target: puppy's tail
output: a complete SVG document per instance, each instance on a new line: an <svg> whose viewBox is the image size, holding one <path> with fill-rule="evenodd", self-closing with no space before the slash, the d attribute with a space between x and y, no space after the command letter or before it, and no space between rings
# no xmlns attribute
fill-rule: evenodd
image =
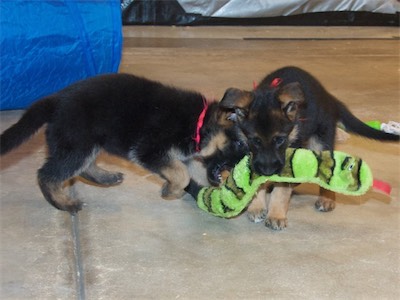
<svg viewBox="0 0 400 300"><path fill-rule="evenodd" d="M367 125L352 114L349 110L344 104L339 102L338 105L339 113L339 117L344 126L347 131L372 139L386 141L400 141L400 135L393 134L389 133L379 130L373 128Z"/></svg>
<svg viewBox="0 0 400 300"><path fill-rule="evenodd" d="M6 153L19 146L29 138L36 133L36 131L46 123L50 122L51 120L57 105L57 98L53 96L49 96L33 104L23 115L20 120L2 133L0 137L0 155L4 155Z"/></svg>

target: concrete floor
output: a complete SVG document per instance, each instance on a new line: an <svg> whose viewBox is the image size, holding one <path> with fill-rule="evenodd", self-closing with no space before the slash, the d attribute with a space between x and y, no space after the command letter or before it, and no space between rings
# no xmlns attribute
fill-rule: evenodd
<svg viewBox="0 0 400 300"><path fill-rule="evenodd" d="M288 215L289 223L287 230L274 232L259 224L250 223L245 215L229 220L213 217L198 209L190 197L174 201L165 201L160 196L161 180L143 169L107 155L100 157L100 163L106 168L125 172L125 181L118 187L102 188L77 182L72 190L88 204L76 219L49 206L42 196L36 183L36 172L46 157L42 130L37 136L13 152L1 158L1 299L279 299L400 299L400 204L399 200L400 172L400 148L398 144L377 142L354 137L338 145L337 149L361 156L370 166L376 178L386 181L393 186L391 197L372 190L362 197L337 196L338 206L332 213L318 213L313 208L317 187L310 185L301 185L292 200ZM219 100L226 88L232 86L251 89L253 80L259 80L268 72L285 65L297 65L310 71L336 96L346 102L353 112L363 120L400 121L399 92L399 33L397 28L251 27L188 28L184 27L128 27L124 29L125 43L121 71L145 76L182 87L193 88ZM2 111L0 115L0 131L4 130L21 116L21 111Z"/></svg>

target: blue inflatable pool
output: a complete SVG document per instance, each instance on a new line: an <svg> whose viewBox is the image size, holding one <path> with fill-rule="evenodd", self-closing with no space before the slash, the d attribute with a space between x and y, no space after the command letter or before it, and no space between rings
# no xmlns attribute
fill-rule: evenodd
<svg viewBox="0 0 400 300"><path fill-rule="evenodd" d="M102 73L117 72L121 57L122 39L121 9L119 0L94 0L90 1L70 0L37 1L29 0L0 0L1 17L0 24L1 28L0 33L0 110L25 108L37 99L50 94L76 81Z"/></svg>

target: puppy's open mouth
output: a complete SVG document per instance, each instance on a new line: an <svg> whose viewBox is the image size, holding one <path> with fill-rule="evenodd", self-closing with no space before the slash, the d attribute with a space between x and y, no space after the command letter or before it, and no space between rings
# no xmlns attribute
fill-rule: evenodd
<svg viewBox="0 0 400 300"><path fill-rule="evenodd" d="M218 186L224 180L231 170L232 168L230 167L226 164L220 164L218 165L212 169L208 176L208 179L211 184L215 186Z"/></svg>

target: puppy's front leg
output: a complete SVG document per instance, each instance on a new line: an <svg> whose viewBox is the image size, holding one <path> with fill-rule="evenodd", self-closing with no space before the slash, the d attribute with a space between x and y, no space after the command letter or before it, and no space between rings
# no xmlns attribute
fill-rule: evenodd
<svg viewBox="0 0 400 300"><path fill-rule="evenodd" d="M264 184L263 186L261 186L255 197L251 202L247 209L247 215L250 221L257 223L265 220L267 215L266 196L266 188Z"/></svg>
<svg viewBox="0 0 400 300"><path fill-rule="evenodd" d="M280 230L284 229L287 225L287 217L286 217L293 188L287 184L276 184L273 189L267 202L267 206L268 210L267 217L265 221L265 226L275 230Z"/></svg>
<svg viewBox="0 0 400 300"><path fill-rule="evenodd" d="M185 192L184 193L184 188L186 188L190 182L190 178L188 170L185 164L178 160L172 160L170 163L162 168L160 173L167 182L163 186L161 196L166 199L170 199L179 198L183 196Z"/></svg>

